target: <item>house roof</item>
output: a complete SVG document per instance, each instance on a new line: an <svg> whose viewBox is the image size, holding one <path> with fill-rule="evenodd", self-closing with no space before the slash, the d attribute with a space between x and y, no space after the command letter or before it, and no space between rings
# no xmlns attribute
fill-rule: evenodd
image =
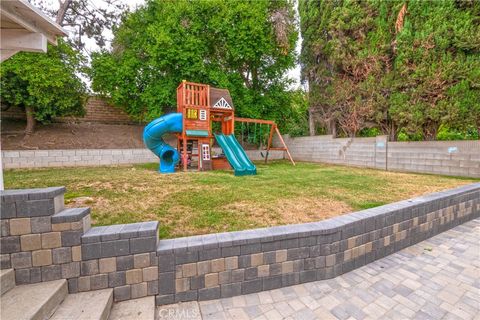
<svg viewBox="0 0 480 320"><path fill-rule="evenodd" d="M1 29L23 29L32 32L39 32L45 35L50 43L55 44L58 36L66 36L68 32L48 17L41 11L29 3L25 0L2 0L0 3L1 21L0 23Z"/></svg>
<svg viewBox="0 0 480 320"><path fill-rule="evenodd" d="M47 42L56 45L58 36L66 36L67 32L38 9L33 6L25 0L0 0L0 28L2 40L0 44L1 58L2 62L17 52L21 51L42 52L47 52Z"/></svg>

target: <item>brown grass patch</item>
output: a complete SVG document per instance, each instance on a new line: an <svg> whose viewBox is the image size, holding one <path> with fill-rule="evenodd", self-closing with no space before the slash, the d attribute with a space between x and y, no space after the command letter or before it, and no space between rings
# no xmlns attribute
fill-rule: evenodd
<svg viewBox="0 0 480 320"><path fill-rule="evenodd" d="M245 201L232 203L221 208L224 210L235 213L252 220L257 224L272 226L277 225L301 223L318 221L326 219L346 213L351 212L352 208L346 203L323 197L308 197L305 196L293 198L281 199L273 203L268 203L264 204L255 202Z"/></svg>

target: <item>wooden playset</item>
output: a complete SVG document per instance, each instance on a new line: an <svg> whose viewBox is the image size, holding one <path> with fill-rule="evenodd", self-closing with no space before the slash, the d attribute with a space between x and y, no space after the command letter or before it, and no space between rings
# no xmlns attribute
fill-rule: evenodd
<svg viewBox="0 0 480 320"><path fill-rule="evenodd" d="M196 169L201 171L233 168L236 175L248 175L256 173L256 168L246 154L242 146L235 138L235 122L250 123L269 126L269 133L266 148L265 163L268 159L269 150L284 150L293 164L293 160L275 122L266 120L239 118L235 118L233 101L228 90L212 87L208 85L184 81L177 88L177 113L165 115L151 122L144 130L144 142L160 159L160 172L173 172L176 165L180 161L180 166L183 170ZM169 146L163 141L162 136L169 132L175 132L177 136L177 150ZM272 148L271 143L276 132L283 147L279 148ZM211 154L215 140L224 154Z"/></svg>

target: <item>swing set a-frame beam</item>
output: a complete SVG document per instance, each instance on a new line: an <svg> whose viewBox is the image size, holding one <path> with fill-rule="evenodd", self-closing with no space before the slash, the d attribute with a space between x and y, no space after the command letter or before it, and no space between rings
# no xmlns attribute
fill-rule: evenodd
<svg viewBox="0 0 480 320"><path fill-rule="evenodd" d="M286 152L289 159L295 167L295 163L283 138L275 122L270 120L255 119L245 118L241 118L235 117L235 121L238 122L248 123L263 124L270 125L270 131L266 151L265 159L265 163L267 163L270 150L282 151ZM272 148L272 144L273 136L276 133L283 147Z"/></svg>

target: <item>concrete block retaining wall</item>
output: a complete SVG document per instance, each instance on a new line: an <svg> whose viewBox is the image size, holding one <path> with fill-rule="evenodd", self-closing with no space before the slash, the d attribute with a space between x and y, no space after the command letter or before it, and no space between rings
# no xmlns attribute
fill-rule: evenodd
<svg viewBox="0 0 480 320"><path fill-rule="evenodd" d="M58 167L93 166L144 163L159 162L158 158L149 149L81 149L77 150L34 150L2 151L2 158L4 169L25 168ZM255 150L247 150L248 156L255 161L259 161L264 159L261 154L261 151ZM271 151L268 158L272 160L279 159L283 159L283 151Z"/></svg>
<svg viewBox="0 0 480 320"><path fill-rule="evenodd" d="M349 214L318 222L182 238L160 241L158 249L160 290L156 300L159 305L181 301L214 299L262 291L307 282L332 278L376 260L476 217L480 217L480 183Z"/></svg>
<svg viewBox="0 0 480 320"><path fill-rule="evenodd" d="M158 158L149 149L81 149L77 150L38 150L34 151L30 150L6 151L2 151L2 160L4 168L8 169L19 168L63 167L90 166L128 164L158 162Z"/></svg>
<svg viewBox="0 0 480 320"><path fill-rule="evenodd" d="M0 268L14 268L17 284L41 282L64 278L68 280L70 293L114 287L114 300L119 301L155 294L157 305L194 300L206 300L245 294L312 281L332 278L407 247L462 223L480 216L480 182L458 188L353 213L318 222L172 239L158 240L158 221L99 227L90 227L90 212L88 208L65 209L63 205L64 188L1 191L1 211Z"/></svg>
<svg viewBox="0 0 480 320"><path fill-rule="evenodd" d="M480 141L434 141L412 142L388 142L385 136L380 136L373 138L344 138L334 139L330 136L318 136L291 138L286 135L285 140L294 159L298 161L320 162L371 168L385 170L426 173L473 177L480 178ZM36 150L2 151L3 165L5 169L16 168L92 166L158 162L158 158L147 149L86 149L82 150ZM265 151L253 150L246 150L248 156L255 161L260 161L264 159ZM268 158L273 160L286 158L283 151L271 151Z"/></svg>
<svg viewBox="0 0 480 320"><path fill-rule="evenodd" d="M111 124L126 124L139 123L133 120L130 116L121 109L108 104L107 102L98 97L92 96L88 98L88 99L84 107L86 113L81 117L58 117L53 119L54 122L87 122ZM12 106L8 110L0 112L1 119L13 119L26 120L25 110L19 107Z"/></svg>
<svg viewBox="0 0 480 320"><path fill-rule="evenodd" d="M27 284L60 279L67 279L69 292L73 293L108 288L114 288L114 299L118 301L158 294L158 262L156 252L158 241L158 221L91 228L90 208L64 208L64 196L65 188L55 188L1 191L1 214L0 269L14 268L16 284Z"/></svg>
<svg viewBox="0 0 480 320"><path fill-rule="evenodd" d="M302 161L332 163L337 164L372 168L385 170L426 173L459 176L480 177L480 140L470 141L432 141L410 142L388 142L386 136L380 136L372 138L333 138L327 134L323 136L294 137L285 136L285 141L288 146L294 160Z"/></svg>

